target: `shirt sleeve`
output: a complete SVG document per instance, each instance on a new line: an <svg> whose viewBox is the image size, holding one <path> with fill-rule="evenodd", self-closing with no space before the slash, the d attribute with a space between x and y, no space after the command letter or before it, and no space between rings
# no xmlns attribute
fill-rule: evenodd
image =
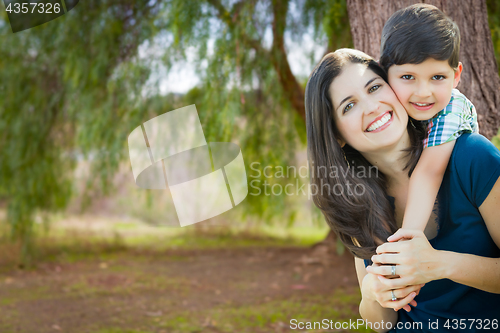
<svg viewBox="0 0 500 333"><path fill-rule="evenodd" d="M491 190L500 176L500 153L499 149L483 136L478 134L464 135L456 142L454 150L453 156L461 185L468 197L478 209L489 194Z"/></svg>

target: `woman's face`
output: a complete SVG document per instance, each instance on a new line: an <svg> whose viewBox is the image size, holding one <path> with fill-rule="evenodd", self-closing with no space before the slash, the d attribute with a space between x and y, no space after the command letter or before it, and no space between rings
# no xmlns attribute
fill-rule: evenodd
<svg viewBox="0 0 500 333"><path fill-rule="evenodd" d="M361 153L371 153L390 148L398 144L405 133L408 120L407 114L391 88L383 79L363 64L346 64L341 74L334 79L329 90L333 105L334 120L341 137L341 145L347 143Z"/></svg>

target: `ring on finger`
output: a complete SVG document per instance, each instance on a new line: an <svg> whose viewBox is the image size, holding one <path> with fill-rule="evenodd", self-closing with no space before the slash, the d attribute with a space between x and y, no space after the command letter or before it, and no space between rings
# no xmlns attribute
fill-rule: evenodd
<svg viewBox="0 0 500 333"><path fill-rule="evenodd" d="M396 301L397 299L394 293L394 290L391 290L391 299L392 301Z"/></svg>
<svg viewBox="0 0 500 333"><path fill-rule="evenodd" d="M397 266L393 265L391 267L391 273L394 277L396 274L396 267Z"/></svg>

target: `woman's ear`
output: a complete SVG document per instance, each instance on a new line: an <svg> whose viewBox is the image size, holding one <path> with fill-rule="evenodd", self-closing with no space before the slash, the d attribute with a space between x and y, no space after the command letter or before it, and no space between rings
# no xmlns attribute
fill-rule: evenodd
<svg viewBox="0 0 500 333"><path fill-rule="evenodd" d="M458 67L454 70L455 74L454 75L454 79L453 88L456 88L460 80L462 69L463 71L463 66L461 62L459 62Z"/></svg>

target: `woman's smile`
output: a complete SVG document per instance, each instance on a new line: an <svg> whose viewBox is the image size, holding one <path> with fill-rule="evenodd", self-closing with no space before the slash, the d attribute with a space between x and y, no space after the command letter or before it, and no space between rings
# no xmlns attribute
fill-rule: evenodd
<svg viewBox="0 0 500 333"><path fill-rule="evenodd" d="M375 119L371 122L366 130L366 132L376 133L381 131L388 127L392 122L393 117L392 116L392 111L387 111L387 112L381 115Z"/></svg>
<svg viewBox="0 0 500 333"><path fill-rule="evenodd" d="M396 147L403 138L408 120L406 112L389 85L379 76L362 64L350 64L345 66L341 74L331 83L330 91L334 112L335 121L341 140L362 153L368 153L391 147Z"/></svg>

